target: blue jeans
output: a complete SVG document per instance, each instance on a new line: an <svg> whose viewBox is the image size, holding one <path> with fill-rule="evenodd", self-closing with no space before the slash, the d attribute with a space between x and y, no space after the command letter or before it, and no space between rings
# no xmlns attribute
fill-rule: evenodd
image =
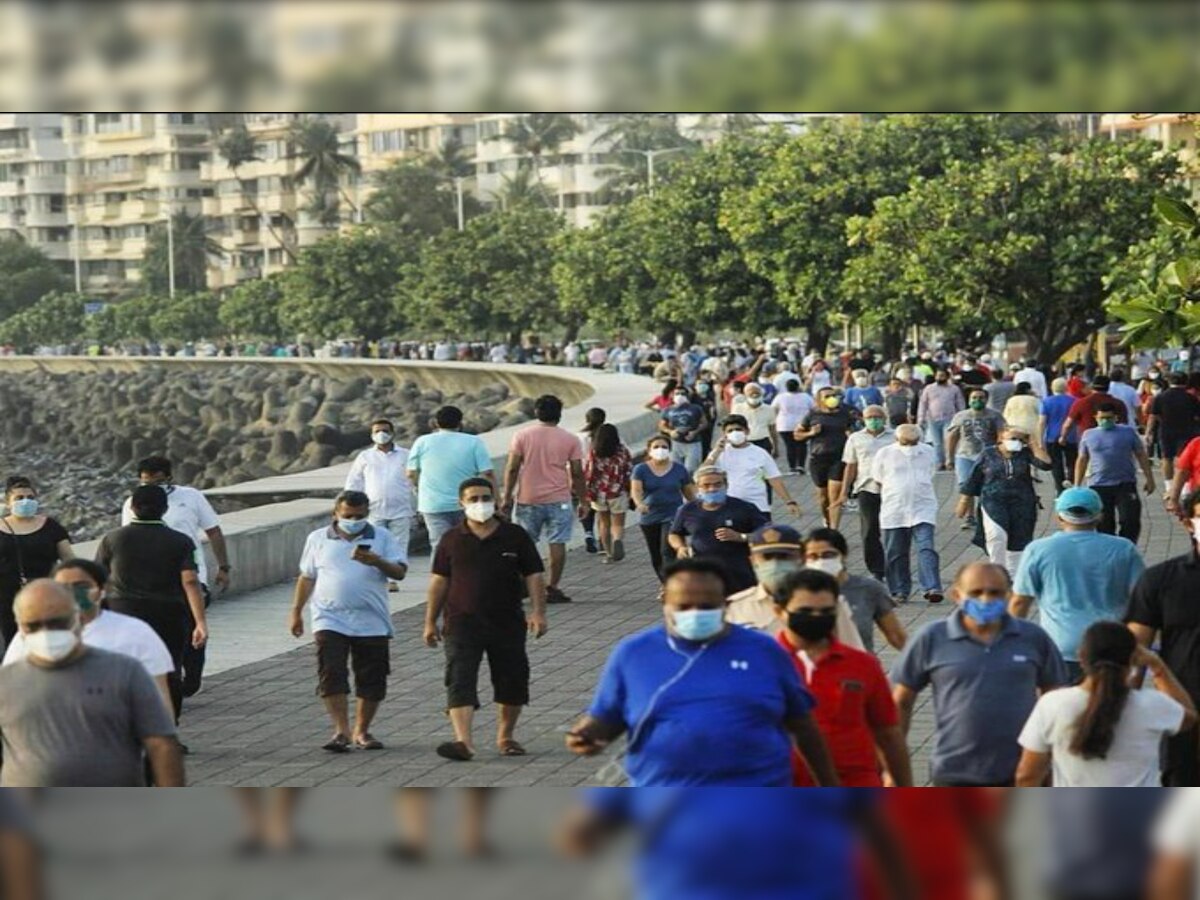
<svg viewBox="0 0 1200 900"><path fill-rule="evenodd" d="M678 462L685 466L689 474L694 474L699 467L703 459L702 452L702 443L699 439L691 443L677 442L672 442L672 453L671 458L673 462Z"/></svg>
<svg viewBox="0 0 1200 900"><path fill-rule="evenodd" d="M883 529L882 535L885 551L887 584L891 595L907 597L912 591L910 548L915 540L918 558L918 573L922 591L926 593L933 591L942 592L940 573L940 559L934 543L934 524L920 523L910 528L899 528Z"/></svg>
<svg viewBox="0 0 1200 900"><path fill-rule="evenodd" d="M461 509L456 511L442 512L423 512L422 515L428 534L431 555L435 553L441 538L444 534L464 521L465 517L464 513Z"/></svg>
<svg viewBox="0 0 1200 900"><path fill-rule="evenodd" d="M575 516L574 509L569 501L562 502L535 504L517 504L515 512L516 521L523 527L536 544L545 533L548 544L566 544L571 538Z"/></svg>
<svg viewBox="0 0 1200 900"><path fill-rule="evenodd" d="M925 423L925 442L933 444L935 451L935 457L938 468L946 464L945 446L945 433L950 421L944 420L930 420Z"/></svg>

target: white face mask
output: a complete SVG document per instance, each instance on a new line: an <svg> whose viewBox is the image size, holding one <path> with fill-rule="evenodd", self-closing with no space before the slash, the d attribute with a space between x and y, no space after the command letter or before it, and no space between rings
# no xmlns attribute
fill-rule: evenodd
<svg viewBox="0 0 1200 900"><path fill-rule="evenodd" d="M732 431L727 434L727 439L730 444L734 446L741 446L745 444L747 440L747 434L743 431L738 430L736 431Z"/></svg>
<svg viewBox="0 0 1200 900"><path fill-rule="evenodd" d="M1005 449L1010 453L1018 453L1022 449L1024 445L1022 441L1015 439L1006 439L1004 442Z"/></svg>
<svg viewBox="0 0 1200 900"><path fill-rule="evenodd" d="M821 571L835 577L839 576L842 572L844 568L844 562L839 556L838 558L820 559L806 561L805 566L807 568Z"/></svg>
<svg viewBox="0 0 1200 900"><path fill-rule="evenodd" d="M665 447L658 446L650 449L649 454L652 460L661 461L665 461L669 459L671 454L671 450Z"/></svg>
<svg viewBox="0 0 1200 900"><path fill-rule="evenodd" d="M747 395L746 398L748 404L753 407L756 407L761 405L763 401L761 395Z"/></svg>
<svg viewBox="0 0 1200 900"><path fill-rule="evenodd" d="M393 438L392 433L384 431L374 432L371 436L372 441L377 445L385 445L391 442Z"/></svg>
<svg viewBox="0 0 1200 900"><path fill-rule="evenodd" d="M25 635L25 644L29 654L43 660L55 663L60 662L71 654L79 644L79 639L74 631L64 630L50 630L44 629L33 633Z"/></svg>
<svg viewBox="0 0 1200 900"><path fill-rule="evenodd" d="M494 516L496 507L494 502L490 501L481 501L472 503L466 504L464 508L466 517L472 521L481 524L486 522Z"/></svg>

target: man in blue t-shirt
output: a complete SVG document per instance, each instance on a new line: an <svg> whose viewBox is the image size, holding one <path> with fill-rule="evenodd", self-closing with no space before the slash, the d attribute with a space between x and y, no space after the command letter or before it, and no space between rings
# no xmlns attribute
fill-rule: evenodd
<svg viewBox="0 0 1200 900"><path fill-rule="evenodd" d="M702 436L708 424L703 408L692 401L686 389L681 388L673 395L672 406L662 412L658 430L672 439L672 460L683 464L691 475L697 470L702 460Z"/></svg>
<svg viewBox="0 0 1200 900"><path fill-rule="evenodd" d="M708 556L720 560L725 568L734 594L753 587L759 582L750 562L749 536L770 520L755 504L728 496L728 479L726 471L709 465L696 472L697 498L683 505L676 514L668 536L669 545L679 557Z"/></svg>
<svg viewBox="0 0 1200 900"><path fill-rule="evenodd" d="M812 717L813 701L784 650L768 636L727 623L724 617L729 585L724 569L716 560L678 560L664 569L664 623L621 640L608 661L589 710L567 734L567 747L579 755L595 755L624 733L629 735L624 766L631 782L638 787L715 786L787 787L793 784L790 761L793 744L806 759L819 785L837 785L829 753Z"/></svg>
<svg viewBox="0 0 1200 900"><path fill-rule="evenodd" d="M1137 492L1136 461L1145 475L1144 490L1149 495L1155 492L1154 474L1142 440L1132 426L1118 424L1119 401L1109 400L1096 409L1097 427L1084 432L1080 442L1075 472L1075 484L1085 484L1101 496L1104 507L1098 530L1106 534L1118 534L1136 544L1140 535L1141 523L1141 502Z"/></svg>

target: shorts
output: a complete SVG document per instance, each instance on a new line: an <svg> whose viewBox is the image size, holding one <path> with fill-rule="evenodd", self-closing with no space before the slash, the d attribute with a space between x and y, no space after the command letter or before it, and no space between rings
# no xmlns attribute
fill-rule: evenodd
<svg viewBox="0 0 1200 900"><path fill-rule="evenodd" d="M523 706L529 703L530 667L526 650L526 628L523 619L517 619L511 624L501 625L456 623L445 633L444 648L446 662L444 683L447 690L447 708L479 707L478 678L481 661L486 653L495 703L513 706Z"/></svg>
<svg viewBox="0 0 1200 900"><path fill-rule="evenodd" d="M844 472L844 464L839 456L821 455L815 455L809 457L808 472L815 486L819 488L825 488L830 481L841 482Z"/></svg>
<svg viewBox="0 0 1200 900"><path fill-rule="evenodd" d="M591 501L591 509L596 512L625 513L629 512L630 500L629 495L622 494L615 497L609 498L602 498Z"/></svg>
<svg viewBox="0 0 1200 900"><path fill-rule="evenodd" d="M1172 460L1176 459L1183 451L1195 435L1183 436L1179 436L1171 434L1165 434L1160 431L1158 437L1161 450L1161 458Z"/></svg>
<svg viewBox="0 0 1200 900"><path fill-rule="evenodd" d="M575 518L572 504L568 501L550 503L534 504L517 504L515 514L516 520L526 531L535 543L539 541L545 532L547 542L551 544L566 544L571 538Z"/></svg>
<svg viewBox="0 0 1200 900"><path fill-rule="evenodd" d="M363 700L378 702L386 696L387 680L390 673L389 638L385 636L359 637L347 636L334 631L322 630L314 633L317 649L318 673L317 695L323 697L346 695L350 693L348 659L353 667L356 697Z"/></svg>

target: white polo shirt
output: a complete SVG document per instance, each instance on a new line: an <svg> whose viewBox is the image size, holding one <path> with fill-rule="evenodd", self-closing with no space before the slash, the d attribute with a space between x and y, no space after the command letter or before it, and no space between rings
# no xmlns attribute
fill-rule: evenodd
<svg viewBox="0 0 1200 900"><path fill-rule="evenodd" d="M102 610L96 619L84 626L82 633L82 641L85 646L126 655L139 661L151 677L169 674L174 670L174 664L168 648L149 625L139 619L109 610ZM3 665L10 665L26 658L26 647L24 635L19 631L5 653Z"/></svg>
<svg viewBox="0 0 1200 900"><path fill-rule="evenodd" d="M842 462L846 464L857 464L855 483L852 487L855 492L879 493L879 485L872 479L872 466L874 457L879 450L896 442L894 430L886 429L875 437L865 430L855 432L848 438L843 453Z"/></svg>
<svg viewBox="0 0 1200 900"><path fill-rule="evenodd" d="M374 521L410 517L414 515L414 506L412 485L407 474L409 451L402 447L394 446L389 452L373 447L360 452L353 462L345 483L345 489L364 492L370 500L370 518Z"/></svg>
<svg viewBox="0 0 1200 900"><path fill-rule="evenodd" d="M388 577L379 569L351 559L354 549L359 544L369 544L371 551L392 563L407 564L407 554L388 530L369 525L353 539L343 538L332 525L315 530L307 537L300 562L300 575L316 581L311 598L313 632L325 630L352 637L393 636L387 590Z"/></svg>
<svg viewBox="0 0 1200 900"><path fill-rule="evenodd" d="M196 544L195 558L200 583L209 585L206 556L202 542L207 540L206 535L207 530L220 526L220 520L206 496L198 489L181 485L168 485L164 487L168 498L168 510L163 520L167 526L188 537ZM129 525L134 519L131 506L131 500L127 499L122 507L121 526Z"/></svg>
<svg viewBox="0 0 1200 900"><path fill-rule="evenodd" d="M754 504L761 510L770 514L771 508L767 498L767 479L781 476L780 470L771 455L757 445L747 444L739 448L726 447L716 458L715 465L727 473L729 496Z"/></svg>

